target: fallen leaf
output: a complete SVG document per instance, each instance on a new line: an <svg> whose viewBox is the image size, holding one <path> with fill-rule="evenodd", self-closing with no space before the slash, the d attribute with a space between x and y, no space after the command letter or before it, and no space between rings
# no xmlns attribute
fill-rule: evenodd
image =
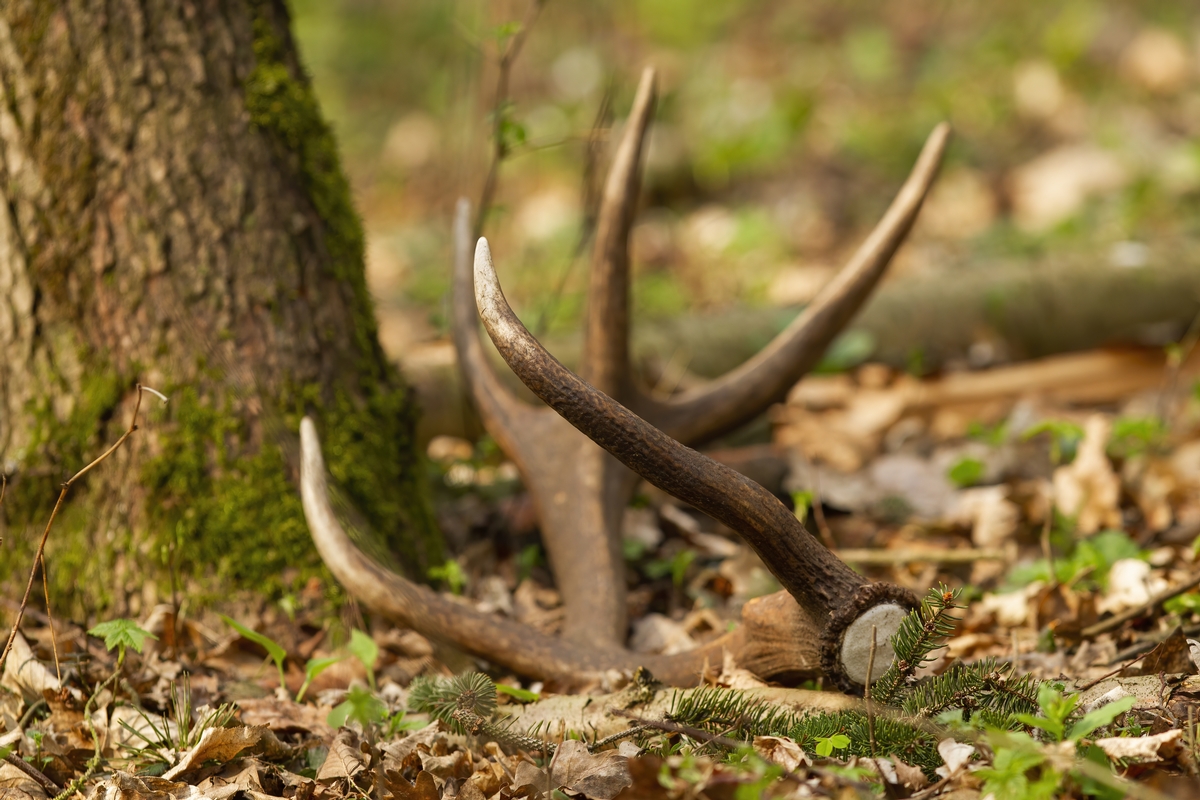
<svg viewBox="0 0 1200 800"><path fill-rule="evenodd" d="M1087 536L1103 528L1119 527L1121 522L1119 506L1120 481L1113 469L1106 452L1111 430L1111 423L1104 415L1094 414L1085 421L1083 438L1078 447L1076 456L1071 464L1059 467L1054 471L1053 482L1055 505L1060 513L1076 519L1077 536Z"/></svg>
<svg viewBox="0 0 1200 800"><path fill-rule="evenodd" d="M184 753L177 764L162 774L163 779L170 780L196 769L209 761L228 762L246 749L258 745L264 729L246 726L231 728L209 728L204 730L199 741L195 746Z"/></svg>
<svg viewBox="0 0 1200 800"><path fill-rule="evenodd" d="M557 788L565 787L595 800L611 800L625 788L633 784L627 758L614 750L609 750L594 754L590 753L584 743L578 740L569 739L560 744L551 765L551 783Z"/></svg>
<svg viewBox="0 0 1200 800"><path fill-rule="evenodd" d="M1148 602L1152 596L1167 588L1168 584L1162 577L1151 575L1152 567L1147 563L1139 559L1120 559L1113 564L1109 572L1108 589L1097 605L1097 612L1102 613L1107 612L1118 613L1130 608L1135 608Z"/></svg>
<svg viewBox="0 0 1200 800"><path fill-rule="evenodd" d="M358 736L350 729L341 729L335 737L324 762L316 774L316 781L327 784L340 779L350 779L367 769L367 761L360 748Z"/></svg>
<svg viewBox="0 0 1200 800"><path fill-rule="evenodd" d="M13 691L20 693L27 703L33 703L42 699L46 691L57 692L61 686L53 672L40 662L22 634L18 632L13 639L11 648L6 661L3 675L0 679L0 684Z"/></svg>
<svg viewBox="0 0 1200 800"><path fill-rule="evenodd" d="M1177 728L1157 734L1137 737L1113 737L1095 740L1095 744L1111 759L1122 759L1139 763L1150 763L1168 759L1178 750L1183 731Z"/></svg>
<svg viewBox="0 0 1200 800"><path fill-rule="evenodd" d="M787 737L765 736L755 736L752 743L755 751L765 759L782 767L790 772L795 772L802 766L810 765L811 761L795 741Z"/></svg>
<svg viewBox="0 0 1200 800"><path fill-rule="evenodd" d="M1182 628L1177 626L1170 636L1161 642L1139 662L1122 671L1120 675L1198 674L1197 666L1194 662L1190 653L1189 642L1184 635Z"/></svg>
<svg viewBox="0 0 1200 800"><path fill-rule="evenodd" d="M384 796L386 800L439 800L439 792L433 777L430 773L422 771L418 773L413 783L409 783L396 771L386 770L384 778Z"/></svg>
<svg viewBox="0 0 1200 800"><path fill-rule="evenodd" d="M662 614L650 612L634 623L629 647L636 653L661 653L667 655L688 651L695 648L696 644L681 624Z"/></svg>
<svg viewBox="0 0 1200 800"><path fill-rule="evenodd" d="M957 772L970 761L976 751L973 746L958 742L950 738L940 740L937 749L945 764L935 770L938 775L944 778L948 778Z"/></svg>

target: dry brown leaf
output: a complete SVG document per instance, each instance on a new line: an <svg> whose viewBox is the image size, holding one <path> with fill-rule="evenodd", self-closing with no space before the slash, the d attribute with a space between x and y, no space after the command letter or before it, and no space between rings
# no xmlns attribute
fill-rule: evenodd
<svg viewBox="0 0 1200 800"><path fill-rule="evenodd" d="M197 744L182 755L178 763L163 774L164 779L171 780L196 769L209 761L228 762L245 750L258 744L265 729L247 726L230 728L209 728L203 731Z"/></svg>
<svg viewBox="0 0 1200 800"><path fill-rule="evenodd" d="M18 632L13 639L12 645L6 661L3 675L0 679L0 685L10 690L20 693L27 703L33 703L42 699L46 691L57 692L61 686L53 672L40 662L22 634Z"/></svg>
<svg viewBox="0 0 1200 800"><path fill-rule="evenodd" d="M336 735L325 760L315 777L318 782L327 783L341 779L351 779L368 769L367 760L360 747L358 736L350 729L342 729Z"/></svg>
<svg viewBox="0 0 1200 800"><path fill-rule="evenodd" d="M1118 504L1120 492L1120 480L1114 471L1106 453L1111 427L1109 419L1102 414L1092 414L1084 424L1084 438L1079 444L1076 457L1072 463L1056 469L1053 476L1055 507L1064 515L1076 518L1077 536L1087 536L1103 528L1119 527L1121 520Z"/></svg>
<svg viewBox="0 0 1200 800"><path fill-rule="evenodd" d="M1176 728L1158 734L1136 737L1115 737L1099 739L1094 742L1111 759L1122 759L1139 763L1150 763L1170 759L1179 748L1183 730Z"/></svg>
<svg viewBox="0 0 1200 800"><path fill-rule="evenodd" d="M625 788L633 784L626 757L615 751L609 750L594 754L589 752L586 745L579 740L569 739L560 744L551 765L551 783L557 788L565 787L595 800L611 800Z"/></svg>
<svg viewBox="0 0 1200 800"><path fill-rule="evenodd" d="M13 765L0 761L0 796L7 800L43 800L47 799L47 794L41 786L24 772Z"/></svg>
<svg viewBox="0 0 1200 800"><path fill-rule="evenodd" d="M418 773L413 783L409 783L396 771L386 770L383 787L385 800L439 800L439 791L433 777L430 773L422 771Z"/></svg>
<svg viewBox="0 0 1200 800"><path fill-rule="evenodd" d="M272 697L239 699L240 719L248 726L263 726L278 734L291 733L310 734L327 742L332 742L336 731L325 722L331 709L325 706L305 705Z"/></svg>
<svg viewBox="0 0 1200 800"><path fill-rule="evenodd" d="M103 800L208 800L208 796L195 786L156 777L144 776L135 776L117 771L97 786L91 797Z"/></svg>
<svg viewBox="0 0 1200 800"><path fill-rule="evenodd" d="M437 743L446 741L446 736L439 722L435 720L424 728L413 732L401 739L380 744L384 769L400 771L409 756L417 751L418 746L424 745L431 753Z"/></svg>
<svg viewBox="0 0 1200 800"><path fill-rule="evenodd" d="M765 759L782 767L789 772L795 772L802 766L810 765L811 761L795 741L786 737L764 736L755 736L752 743L755 751Z"/></svg>

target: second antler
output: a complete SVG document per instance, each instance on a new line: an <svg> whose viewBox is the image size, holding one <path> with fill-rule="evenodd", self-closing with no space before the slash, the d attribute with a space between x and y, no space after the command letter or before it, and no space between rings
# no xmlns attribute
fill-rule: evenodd
<svg viewBox="0 0 1200 800"><path fill-rule="evenodd" d="M566 608L562 641L511 622L475 612L381 569L356 550L329 510L317 435L309 422L303 430L302 495L315 542L333 573L365 604L425 634L447 639L469 651L532 677L570 682L644 665L668 683L691 683L704 665L731 651L742 666L766 676L827 674L848 691L862 690L873 633L878 646L876 673L891 661L888 639L916 598L895 586L865 582L810 536L793 514L763 488L680 443L700 443L738 426L778 400L812 366L869 295L913 223L935 175L950 132L941 124L930 136L912 172L881 221L848 264L793 324L748 363L710 384L668 398L649 393L631 376L628 351L628 241L638 189L643 142L654 103L654 75L645 71L606 185L597 225L581 380L549 355L512 314L499 289L485 240L478 243L472 270L468 207L460 202L455 228L454 332L461 368L486 427L518 466L535 503L547 553ZM646 657L625 652L624 571L618 525L639 475L740 532L788 591L747 603L741 628L703 649L674 656ZM550 407L533 407L517 399L500 381L487 360L478 334L476 311L511 369Z"/></svg>

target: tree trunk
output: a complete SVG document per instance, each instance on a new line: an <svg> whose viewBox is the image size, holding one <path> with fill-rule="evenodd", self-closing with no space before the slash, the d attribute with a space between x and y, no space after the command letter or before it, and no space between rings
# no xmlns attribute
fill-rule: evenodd
<svg viewBox="0 0 1200 800"><path fill-rule="evenodd" d="M441 560L441 551L413 441L414 398L380 349L363 270L363 238L331 132L322 119L292 41L282 0L7 0L0 4L0 295L0 467L9 477L9 492L0 511L0 582L24 576L62 481L92 459L128 425L139 381L171 395L167 407L147 396L137 432L118 453L76 485L50 536L47 560L51 587L77 604L55 608L61 613L136 612L165 586L224 592L232 585L286 592L319 569L291 478L298 420L306 412L318 418L334 475L367 529L378 530L412 575Z"/></svg>

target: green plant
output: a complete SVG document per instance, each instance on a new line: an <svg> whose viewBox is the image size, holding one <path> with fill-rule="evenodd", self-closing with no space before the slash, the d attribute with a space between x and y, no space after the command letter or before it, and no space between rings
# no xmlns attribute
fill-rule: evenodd
<svg viewBox="0 0 1200 800"><path fill-rule="evenodd" d="M1067 551L1054 559L1054 576L1050 571L1050 562L1044 558L1010 569L1005 584L1011 588L1023 587L1036 579L1049 583L1053 577L1059 583L1087 588L1106 588L1110 568L1119 560L1133 558L1147 558L1147 553L1138 547L1128 534L1119 530L1104 530L1086 539L1077 541L1064 534L1051 537L1061 542L1065 541Z"/></svg>
<svg viewBox="0 0 1200 800"><path fill-rule="evenodd" d="M374 665L378 657L379 651L378 646L370 636L358 629L354 629L351 634L351 638L346 647L349 651L365 668L370 688L373 693L376 689L376 681L374 669Z"/></svg>
<svg viewBox="0 0 1200 800"><path fill-rule="evenodd" d="M138 626L133 620L123 618L97 624L87 632L91 635L104 638L106 648L110 653L115 647L118 651L117 671L123 665L127 648L131 648L140 654L147 639L157 640L156 636Z"/></svg>
<svg viewBox="0 0 1200 800"><path fill-rule="evenodd" d="M243 637L262 646L267 652L269 657L275 664L278 670L279 684L280 688L286 688L284 665L287 655L283 647L268 637L247 627L225 615L221 615L222 620Z"/></svg>
<svg viewBox="0 0 1200 800"><path fill-rule="evenodd" d="M1059 420L1043 420L1026 429L1022 436L1022 440L1030 440L1042 434L1048 434L1050 439L1050 460L1055 465L1069 463L1073 460L1079 444L1082 440L1084 435L1083 428L1076 423Z"/></svg>
<svg viewBox="0 0 1200 800"><path fill-rule="evenodd" d="M1148 417L1122 417L1114 420L1107 450L1110 455L1120 458L1126 458L1162 448L1168 430L1165 421L1156 416Z"/></svg>
<svg viewBox="0 0 1200 800"><path fill-rule="evenodd" d="M799 490L791 492L794 508L794 513L796 517L802 521L806 520L813 503L815 495L811 490Z"/></svg>
<svg viewBox="0 0 1200 800"><path fill-rule="evenodd" d="M426 573L431 580L443 581L454 595L461 595L467 583L466 576L458 562L452 559L439 566L430 567Z"/></svg>
<svg viewBox="0 0 1200 800"><path fill-rule="evenodd" d="M947 478L959 488L966 488L976 485L982 480L986 466L976 458L964 457L951 466L947 472Z"/></svg>
<svg viewBox="0 0 1200 800"><path fill-rule="evenodd" d="M308 688L313 680L325 670L342 660L344 656L332 656L330 657L310 659L306 664L305 671L305 678L297 694L295 699L297 703L302 702Z"/></svg>
<svg viewBox="0 0 1200 800"><path fill-rule="evenodd" d="M343 726L349 721L357 721L365 729L388 718L387 707L373 692L360 686L352 686L343 701L332 709L327 718L327 724L335 728Z"/></svg>
<svg viewBox="0 0 1200 800"><path fill-rule="evenodd" d="M817 737L815 751L820 757L829 757L835 749L847 749L851 743L851 739L843 734L835 734L828 737Z"/></svg>

